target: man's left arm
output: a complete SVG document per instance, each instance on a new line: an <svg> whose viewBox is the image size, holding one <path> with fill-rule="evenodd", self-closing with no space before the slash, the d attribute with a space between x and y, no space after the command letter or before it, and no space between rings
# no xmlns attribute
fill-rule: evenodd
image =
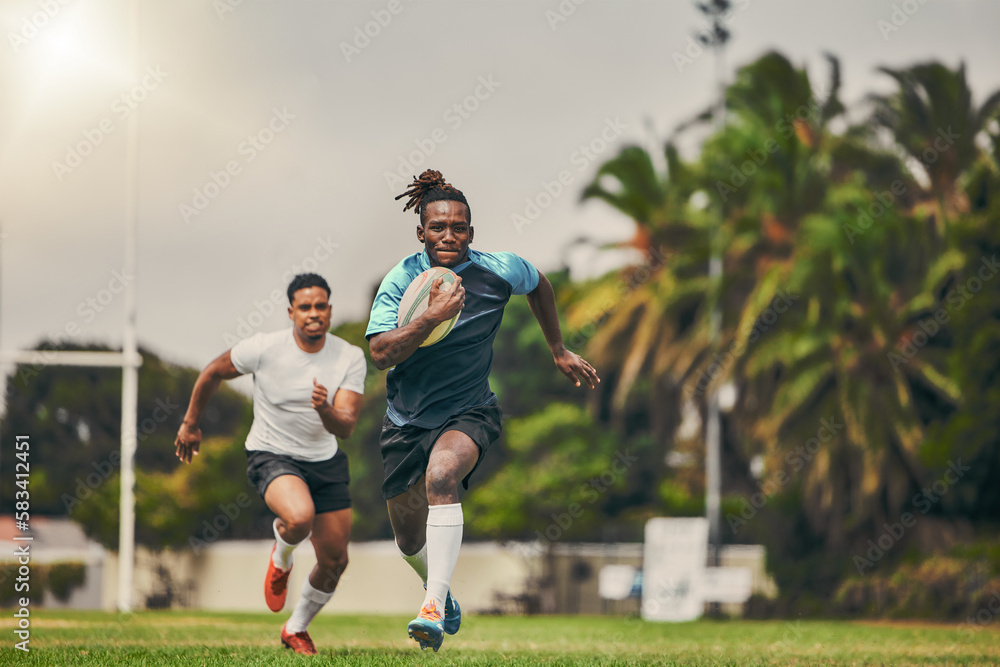
<svg viewBox="0 0 1000 667"><path fill-rule="evenodd" d="M358 419L362 403L362 394L343 388L339 388L334 395L332 403L328 400L328 390L314 378L314 388L312 396L312 406L317 412L326 430L341 439L346 439L352 434Z"/></svg>
<svg viewBox="0 0 1000 667"><path fill-rule="evenodd" d="M337 437L343 439L350 437L357 423L360 412L367 370L367 366L363 352L355 347L351 349L355 357L339 387L330 402L327 389L314 378L314 388L312 396L312 406L318 413L325 429Z"/></svg>
<svg viewBox="0 0 1000 667"><path fill-rule="evenodd" d="M591 364L577 354L566 349L562 339L553 289L546 277L538 271L538 285L526 295L529 306L540 326L557 367L565 375L577 386L581 386L581 378L592 390L600 379Z"/></svg>

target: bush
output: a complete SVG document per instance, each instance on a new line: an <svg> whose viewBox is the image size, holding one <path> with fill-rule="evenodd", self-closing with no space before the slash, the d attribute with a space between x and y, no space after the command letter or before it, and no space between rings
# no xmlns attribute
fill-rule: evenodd
<svg viewBox="0 0 1000 667"><path fill-rule="evenodd" d="M1000 578L991 578L991 564L981 560L967 560L950 556L933 556L916 563L904 563L889 575L872 574L846 579L834 595L834 609L838 614L946 620L963 620L974 615L1000 593Z"/></svg>
<svg viewBox="0 0 1000 667"><path fill-rule="evenodd" d="M45 564L28 563L29 575L21 578L19 562L0 562L0 606L17 606L20 598L27 596L34 606L42 603L45 591L49 590L57 600L64 602L68 600L73 591L83 585L86 580L86 565L79 562L64 562L45 565ZM18 584L28 583L28 590L17 590ZM18 581L19 576L23 581Z"/></svg>
<svg viewBox="0 0 1000 667"><path fill-rule="evenodd" d="M15 606L21 597L28 597L32 604L39 604L43 598L46 581L46 566L31 563L27 565L29 572L26 578L20 574L20 563L7 561L9 562L0 562L0 606ZM28 584L28 590L18 590L24 583ZM19 576L23 581L18 581Z"/></svg>
<svg viewBox="0 0 1000 667"><path fill-rule="evenodd" d="M75 562L63 562L50 564L48 572L48 586L54 597L61 602L66 602L74 590L82 586L86 580L86 567L83 563Z"/></svg>

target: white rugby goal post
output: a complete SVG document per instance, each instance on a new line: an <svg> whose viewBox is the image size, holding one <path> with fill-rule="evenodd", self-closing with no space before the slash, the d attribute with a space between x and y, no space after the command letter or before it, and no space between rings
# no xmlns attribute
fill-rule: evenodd
<svg viewBox="0 0 1000 667"><path fill-rule="evenodd" d="M142 362L137 346L135 280L125 281L124 297L125 317L123 333L123 348L121 352L74 351L0 351L0 401L6 401L6 364L121 367L123 371L121 433L121 473L117 607L120 612L131 612L133 605L133 589L135 550L135 509L134 488L135 484L134 461L137 439L138 369ZM126 225L124 274L136 276L136 233L138 214L138 108L129 115L127 128L126 179L125 187L126 205ZM130 20L130 55L129 70L133 75L138 71L139 39L139 0L129 2Z"/></svg>
<svg viewBox="0 0 1000 667"><path fill-rule="evenodd" d="M134 318L126 316L126 332L123 352L71 351L0 351L0 390L6 399L6 365L28 364L34 366L66 366L119 367L123 368L121 435L121 476L119 538L118 609L124 613L132 610L134 567L134 488L135 482L134 461L137 439L137 390L138 370L142 360L136 349ZM130 284L126 289L126 295L135 290ZM131 310L134 314L134 299Z"/></svg>

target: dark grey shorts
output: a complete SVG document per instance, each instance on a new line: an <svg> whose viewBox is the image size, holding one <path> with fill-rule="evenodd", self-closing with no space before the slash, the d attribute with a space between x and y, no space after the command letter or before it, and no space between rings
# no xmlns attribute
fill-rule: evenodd
<svg viewBox="0 0 1000 667"><path fill-rule="evenodd" d="M351 508L351 501L348 489L349 477L348 457L341 448L331 459L314 462L298 460L289 456L258 450L246 450L248 462L247 475L251 483L255 485L261 498L264 498L267 487L276 478L282 475L289 474L299 477L307 484L313 500L315 514Z"/></svg>
<svg viewBox="0 0 1000 667"><path fill-rule="evenodd" d="M469 479L482 460L490 444L498 439L502 431L502 411L498 404L473 408L451 418L437 428L426 429L410 425L398 426L385 416L380 438L380 445L384 466L384 482L382 486L382 494L385 499L390 499L405 492L425 474L430 452L439 437L448 431L459 431L469 436L479 447L479 457L473 470L463 479L463 487L468 489Z"/></svg>

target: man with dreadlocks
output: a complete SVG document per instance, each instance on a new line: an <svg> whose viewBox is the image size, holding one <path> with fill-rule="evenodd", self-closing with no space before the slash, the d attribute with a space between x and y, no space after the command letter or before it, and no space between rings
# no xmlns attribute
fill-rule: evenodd
<svg viewBox="0 0 1000 667"><path fill-rule="evenodd" d="M427 170L399 198L410 197L403 211L412 209L421 217L415 231L424 251L406 257L385 276L376 295L366 333L373 362L380 369L394 367L387 376L387 411L380 438L385 477L382 489L396 541L403 557L422 579L427 591L418 616L408 624L408 633L424 648L440 649L445 634L459 631L461 610L450 592L450 581L457 562L463 531L463 514L457 491L460 481L465 488L490 444L500 436L502 411L489 385L493 341L501 323L504 307L512 295L526 295L531 309L541 327L557 368L578 386L585 382L592 390L599 379L591 364L563 346L552 285L528 262L510 252L486 253L469 249L474 236L469 205L463 193L446 182L439 171ZM433 283L426 312L405 326L397 327L398 306L408 285L423 271L440 265L459 275L451 289L441 290L442 278ZM432 346L419 348L436 326L462 312L449 336Z"/></svg>

